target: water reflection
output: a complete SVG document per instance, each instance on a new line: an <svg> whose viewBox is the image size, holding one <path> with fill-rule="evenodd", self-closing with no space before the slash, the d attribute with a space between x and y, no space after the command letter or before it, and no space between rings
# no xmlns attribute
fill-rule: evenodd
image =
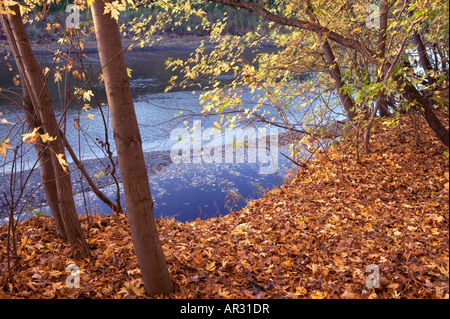
<svg viewBox="0 0 450 319"><path fill-rule="evenodd" d="M192 221L198 217L202 219L210 217L217 217L239 209L245 206L247 202L263 195L263 191L272 189L283 183L285 175L290 168L290 164L283 160L276 175L258 175L259 166L254 164L172 164L165 166L149 177L151 191L154 202L154 213L156 217L173 217L181 221ZM91 194L87 201L87 206L95 207L97 213L103 214L110 212L110 209ZM85 211L85 201L82 194L77 194L75 198L80 211ZM110 198L114 198L116 190L115 185L110 185L102 189Z"/></svg>
<svg viewBox="0 0 450 319"><path fill-rule="evenodd" d="M155 216L160 217L176 216L178 220L193 220L198 217L203 218L226 214L229 210L241 207L250 199L261 196L260 190L275 187L283 181L283 176L291 166L287 160L280 158L278 178L274 175L258 175L258 164L182 164L174 165L167 157L167 151L174 142L169 140L170 132L174 127L184 127L184 121L175 117L181 108L184 112L198 113L201 109L198 98L200 93L185 91L162 93L173 73L165 69L164 61L169 57L178 58L187 58L192 50L157 50L144 52L132 52L126 54L127 66L132 70L130 83L135 101L135 107L141 133L144 150L148 156L159 153L154 151L165 151L166 159L155 164L148 161L149 179L155 203ZM86 111L81 110L85 103L75 101L68 110L64 112L65 101L60 97L61 85L49 78L48 85L54 100L54 107L57 117L65 116L67 121L64 130L67 138L82 160L94 164L89 165L91 174L97 174L105 169L105 151L101 146L105 138L104 120L111 138L112 134L103 85L92 82L93 91L102 107L103 116L95 102L91 104L92 110ZM110 210L89 191L82 195L77 172L73 176L75 197L79 213L87 211L102 213L106 213ZM6 63L0 63L0 87L19 93L22 91L11 82L12 76L16 71L10 72ZM1 113L11 122L18 122L23 115L22 111L16 106L0 101ZM31 145L23 147L24 155L21 162L23 170L31 169L35 165L36 157ZM104 176L96 179L105 194L114 200L116 190L114 184L110 178ZM11 151L2 164L0 190L8 186L8 173L11 166ZM89 75L94 74L99 67L98 55L90 54L85 63ZM38 207L44 199L41 189L32 196L32 204ZM0 124L0 136L7 136L10 127ZM214 119L202 117L203 125L211 128ZM29 186L39 184L39 174L34 174ZM49 61L38 55L42 66L49 66ZM20 139L19 134L11 137L11 144ZM0 214L6 212L5 203L0 206ZM71 87L81 87L81 83L71 83ZM112 137L110 142L114 151ZM43 205L42 210L49 210Z"/></svg>

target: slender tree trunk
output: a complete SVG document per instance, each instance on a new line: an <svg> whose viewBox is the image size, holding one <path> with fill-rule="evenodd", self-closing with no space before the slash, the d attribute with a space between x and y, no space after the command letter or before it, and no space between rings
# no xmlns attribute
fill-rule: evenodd
<svg viewBox="0 0 450 319"><path fill-rule="evenodd" d="M356 115L355 110L355 105L353 99L347 93L343 91L344 83L341 72L332 48L330 44L322 32L317 32L317 38L322 47L330 74L334 81L336 90L349 120L352 121ZM316 23L319 23L313 11L310 1L307 1L307 13L311 20Z"/></svg>
<svg viewBox="0 0 450 319"><path fill-rule="evenodd" d="M56 180L51 156L51 152L48 147L40 143L35 143L35 149L39 160L41 179L42 180L44 193L51 212L57 226L59 235L64 239L67 240L67 236L64 227L58 201ZM31 130L38 127L41 127L40 134L43 134L42 125L34 110L28 91L24 85L23 90L23 98L26 117L28 125Z"/></svg>
<svg viewBox="0 0 450 319"><path fill-rule="evenodd" d="M378 45L377 56L381 64L384 64L385 62L387 35L388 19L388 15L389 5L388 0L381 0L380 17L380 28L378 41ZM387 97L383 90L382 94L379 98L379 102L377 100L377 106L379 104L379 110L381 116L389 116L389 112L387 102ZM381 82L384 81L384 73L382 69L377 78L377 82Z"/></svg>
<svg viewBox="0 0 450 319"><path fill-rule="evenodd" d="M411 102L415 103L416 107L425 119L430 127L438 138L449 148L449 132L437 117L432 107L425 99L419 91L406 79L400 75L394 75L394 79L405 87L403 88L405 97Z"/></svg>
<svg viewBox="0 0 450 319"><path fill-rule="evenodd" d="M355 105L352 97L343 91L344 83L340 69L333 52L331 46L327 40L323 40L321 35L318 35L318 39L319 38L329 67L329 71L335 83L335 87L345 111L350 121L354 119L356 115L355 110Z"/></svg>
<svg viewBox="0 0 450 319"><path fill-rule="evenodd" d="M34 108L43 126L43 130L51 136L58 137L59 133L59 129L52 106L52 100L41 68L32 51L21 17L18 4L10 8L16 13L2 16L3 26L10 31L6 33L13 37L8 39L11 46L15 45L17 52L13 52L17 66L21 69L22 81L30 96ZM90 251L82 231L81 225L78 218L73 197L72 186L69 173L64 170L59 161L56 154L64 156L64 145L60 137L55 140L48 143L48 147L51 151L51 158L55 176L56 186L59 208L62 219L64 225L64 229L74 257L76 259L90 256Z"/></svg>
<svg viewBox="0 0 450 319"><path fill-rule="evenodd" d="M36 142L35 146L35 150L39 160L41 180L42 180L44 193L52 215L55 220L59 234L63 239L67 240L67 236L64 227L59 207L57 195L56 184L53 166L51 158L51 151L45 146ZM42 132L42 124L33 106L30 95L24 83L23 84L23 106L29 128L31 130L38 127L41 127L40 131ZM11 45L11 49L14 56L18 56L18 48L8 22L5 17L1 17L2 25L8 40ZM21 79L25 78L22 67L18 67Z"/></svg>
<svg viewBox="0 0 450 319"><path fill-rule="evenodd" d="M439 55L439 58L441 62L441 71L446 77L448 83L449 80L449 74L448 63L448 59L442 51L439 45L437 45L436 47Z"/></svg>
<svg viewBox="0 0 450 319"><path fill-rule="evenodd" d="M423 42L421 35L416 31L415 31L412 36L414 42L417 47L418 54L420 63L425 72L432 70L432 66L427 53L427 50Z"/></svg>
<svg viewBox="0 0 450 319"><path fill-rule="evenodd" d="M111 117L111 121L118 157L119 168L121 173L125 198L126 210L128 214L132 237L146 291L150 296L162 294L167 295L173 291L173 286L159 239L153 212L153 201L151 196L139 129L136 116L123 53L118 24L109 14L104 15L104 1L96 0L91 5L99 53Z"/></svg>

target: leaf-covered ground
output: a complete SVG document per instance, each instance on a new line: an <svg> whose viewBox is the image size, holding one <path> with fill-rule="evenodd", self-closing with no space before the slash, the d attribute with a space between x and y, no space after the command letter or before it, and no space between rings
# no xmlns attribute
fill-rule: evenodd
<svg viewBox="0 0 450 319"><path fill-rule="evenodd" d="M251 202L242 210L223 217L185 223L169 220L157 219L161 241L176 290L170 298L449 298L449 178L448 159L443 155L446 150L436 139L422 120L420 127L420 144L416 145L416 138L410 116L403 116L397 128L376 123L371 141L372 154L361 156L361 164L357 163L353 138L341 141L338 145L319 155L310 165L310 169L298 173L280 189L272 191L262 198ZM13 283L8 282L6 252L6 228L0 226L0 298L146 298L131 240L126 215L113 214L109 216L91 218L90 223L82 216L83 226L94 256L92 260L75 261L70 259L70 249L66 243L57 238L55 225L50 217L32 218L21 223L18 228L20 258L13 272ZM67 288L65 267L74 262L81 269L80 288ZM380 288L366 288L367 265L378 265L380 274Z"/></svg>

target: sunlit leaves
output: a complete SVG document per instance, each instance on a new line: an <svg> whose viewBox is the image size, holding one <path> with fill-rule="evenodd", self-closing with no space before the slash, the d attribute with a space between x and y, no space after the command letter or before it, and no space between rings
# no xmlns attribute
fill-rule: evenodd
<svg viewBox="0 0 450 319"><path fill-rule="evenodd" d="M111 2L105 2L104 13L105 14L110 14L112 18L118 21L119 16L120 12L125 11L126 9L127 2L131 2L132 4L132 1L119 0L115 0Z"/></svg>
<svg viewBox="0 0 450 319"><path fill-rule="evenodd" d="M91 96L95 96L94 95L91 90L84 90L83 93L83 98L85 101L89 101L91 100Z"/></svg>
<svg viewBox="0 0 450 319"><path fill-rule="evenodd" d="M92 91L90 90L83 89L77 88L74 89L74 94L76 95L80 95L84 101L91 101L91 97L95 96L94 95Z"/></svg>
<svg viewBox="0 0 450 319"><path fill-rule="evenodd" d="M40 127L35 127L32 132L28 133L22 135L22 141L26 142L26 144L32 143L36 142L36 141L40 135L38 131L39 131Z"/></svg>
<svg viewBox="0 0 450 319"><path fill-rule="evenodd" d="M52 142L50 141L55 141L56 139L56 137L52 137L47 133L43 134L41 134L40 137L43 143Z"/></svg>
<svg viewBox="0 0 450 319"><path fill-rule="evenodd" d="M0 111L0 124L14 124L12 123L5 118L1 118L2 114ZM0 91L1 93L1 88Z"/></svg>
<svg viewBox="0 0 450 319"><path fill-rule="evenodd" d="M88 104L84 104L83 108L82 109L83 111L87 111L93 108Z"/></svg>
<svg viewBox="0 0 450 319"><path fill-rule="evenodd" d="M55 141L57 137L53 137L47 133L43 134L39 133L40 129L40 127L35 127L32 132L28 133L22 135L22 141L26 143L24 144L37 143L41 143L37 140L40 139L42 143L47 143ZM58 161L61 166L66 173L68 173L68 164L64 158L65 154L59 154L54 151L50 148L49 148L54 154Z"/></svg>
<svg viewBox="0 0 450 319"><path fill-rule="evenodd" d="M60 81L62 81L62 77L59 71L55 71L54 76L54 82L56 83Z"/></svg>
<svg viewBox="0 0 450 319"><path fill-rule="evenodd" d="M17 1L9 0L1 0L0 3L0 14L14 14L14 13L10 8L18 3Z"/></svg>
<svg viewBox="0 0 450 319"><path fill-rule="evenodd" d="M68 171L68 164L65 159L65 155L63 154L55 154L56 157L59 163L63 169L66 173L70 173Z"/></svg>
<svg viewBox="0 0 450 319"><path fill-rule="evenodd" d="M35 127L32 132L28 133L22 135L22 141L24 141L26 145L27 144L32 143L36 143L38 138L40 138L43 143L51 142L56 140L56 137L53 137L51 136L47 133L41 134L39 133L40 127Z"/></svg>
<svg viewBox="0 0 450 319"><path fill-rule="evenodd" d="M0 142L0 155L6 157L7 151L9 149L13 149L13 148L9 143L9 139L7 139L2 142Z"/></svg>

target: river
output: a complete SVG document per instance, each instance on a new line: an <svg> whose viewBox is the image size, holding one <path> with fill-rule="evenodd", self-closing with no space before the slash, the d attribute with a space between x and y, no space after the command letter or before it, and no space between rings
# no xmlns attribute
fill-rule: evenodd
<svg viewBox="0 0 450 319"><path fill-rule="evenodd" d="M132 70L130 82L142 139L143 150L148 158L149 180L155 204L155 217L174 218L183 221L207 218L223 215L242 207L250 200L262 196L262 189L271 189L283 183L284 177L291 167L290 162L278 154L276 172L261 174L261 168L270 165L270 161L265 163L249 160L248 149L243 161L222 161L217 164L209 164L202 160L191 159L191 163L175 163L169 151L177 145L182 145L178 137L173 134L175 128L185 128L184 119L176 116L183 109L183 114L198 113L201 109L199 102L199 92L181 91L164 92L172 73L166 69L164 63L167 58L187 58L193 49L176 48L126 52L127 67ZM85 162L107 196L114 201L116 189L112 177L104 175L108 161L101 145L105 140L105 131L102 115L92 97L91 109L87 111L81 110L85 102L77 100L63 113L64 102L60 94L64 81L56 83L50 78L48 83L53 99L54 107L57 118L66 117L65 133L68 140L80 158ZM25 133L25 128L18 129L23 113L21 109L8 101L0 100L0 111L9 122L18 124L0 124L0 138L9 138L12 145L20 140L20 135ZM79 213L109 213L110 209L96 198L92 192L88 191L83 192L79 182L80 174L75 170L72 174L76 204ZM48 212L41 189L33 193L34 187L40 184L35 172L32 182L27 183L23 201L16 210L23 213L39 214ZM0 200L0 214L4 217L8 209L5 198L12 195L9 190L11 166L14 153L9 149L7 156L0 158L0 191L5 193ZM16 98L11 92L21 93L21 89L13 85L12 78L17 72L13 62L10 62L13 69L10 73L8 63L2 58L0 65L0 85L3 94ZM36 167L36 156L31 145L21 147L20 170L24 172ZM84 62L90 75L100 68L98 55L90 52ZM189 126L195 125L194 120L199 120L202 128L207 129L212 128L215 119L202 117L187 118ZM103 87L98 84L93 84L93 91L101 104L107 104ZM268 145L272 141L270 137L282 132L278 130L267 131L267 135L251 128L251 132L258 134L260 138L266 136ZM114 149L107 107L102 107L108 126L110 142ZM50 66L50 61L42 54L36 55L42 66ZM81 87L83 83L70 83L69 87ZM246 99L250 101L254 96L248 93ZM189 143L189 135L185 135L184 142ZM16 199L20 189L15 189ZM32 194L29 198L25 197L28 193ZM84 189L88 183L83 182ZM216 145L210 141L209 145ZM125 199L122 193L121 200Z"/></svg>

